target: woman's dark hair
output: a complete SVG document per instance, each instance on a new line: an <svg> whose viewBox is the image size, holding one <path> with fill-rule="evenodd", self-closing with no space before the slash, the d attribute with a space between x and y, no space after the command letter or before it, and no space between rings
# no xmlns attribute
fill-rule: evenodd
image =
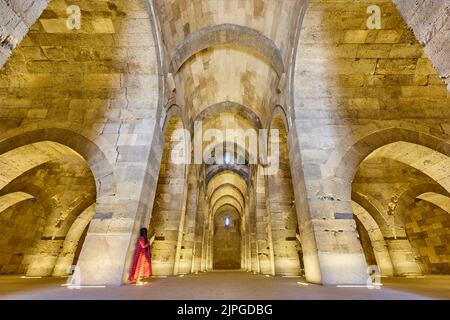
<svg viewBox="0 0 450 320"><path fill-rule="evenodd" d="M147 233L147 228L141 228L140 231L140 236L143 236L146 241L148 242L148 237L147 235L148 231Z"/></svg>

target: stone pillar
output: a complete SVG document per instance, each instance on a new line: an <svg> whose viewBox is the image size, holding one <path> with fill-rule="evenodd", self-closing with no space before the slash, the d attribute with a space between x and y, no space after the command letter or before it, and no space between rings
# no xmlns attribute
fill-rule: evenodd
<svg viewBox="0 0 450 320"><path fill-rule="evenodd" d="M208 245L207 241L208 227L209 221L207 218L204 220L204 224L202 230L202 238L201 263L201 271L206 271L207 267L207 249ZM204 215L206 216L207 214L206 209Z"/></svg>
<svg viewBox="0 0 450 320"><path fill-rule="evenodd" d="M208 261L207 270L209 271L213 270L213 249L214 241L213 243L214 237L214 222L212 219L209 226L210 228L208 235Z"/></svg>
<svg viewBox="0 0 450 320"><path fill-rule="evenodd" d="M96 202L96 213L92 220L77 264L81 274L81 284L86 285L102 285L107 284L118 285L128 281L129 274L140 228L148 224L155 194L159 169L159 165L162 153L162 143L163 139L161 129L155 121L149 121L148 127L137 126L133 128L124 127L128 134L145 129L143 133L146 141L151 141L151 146L146 147L142 145L118 147L124 152L120 155L114 171L117 187L116 193L98 198Z"/></svg>
<svg viewBox="0 0 450 320"><path fill-rule="evenodd" d="M53 271L52 276L64 276L69 274L69 270L73 263L77 249L80 244L80 240L82 240L83 235L87 232L87 228L92 218L95 213L95 205L91 205L82 212L73 223L68 232L67 233L63 246L56 262L55 267Z"/></svg>
<svg viewBox="0 0 450 320"><path fill-rule="evenodd" d="M243 227L242 238L244 245L244 249L245 249L243 253L244 255L244 259L242 267L242 269L246 271L250 271L251 269L251 258L250 237L250 233L248 219L248 205L247 203L244 209L243 218L241 222Z"/></svg>
<svg viewBox="0 0 450 320"><path fill-rule="evenodd" d="M91 223L77 264L80 269L82 284L88 285L111 284L120 284L127 281L130 266L137 242L138 232L146 213L150 211L153 203L157 182L157 174L160 166L153 166L142 174L142 179L138 186L142 186L139 193L135 191L135 181L131 180L129 176L118 173L118 192L114 198L97 199L96 212ZM162 135L157 133L154 137L154 148L152 148L151 157L160 159L162 152ZM136 171L135 177L139 177L138 165L123 164L120 169L122 173Z"/></svg>
<svg viewBox="0 0 450 320"><path fill-rule="evenodd" d="M259 265L258 267L261 273L266 274L272 274L273 268L273 262L271 253L270 249L271 243L269 240L268 213L266 203L266 188L265 181L263 173L263 169L261 165L258 165L256 172L256 216L256 233L258 249L258 255Z"/></svg>
<svg viewBox="0 0 450 320"><path fill-rule="evenodd" d="M200 191L199 189L197 212L195 222L195 244L194 261L193 272L204 271L204 243L205 223L206 225L205 219L206 205L205 203L204 190L202 185L199 185Z"/></svg>
<svg viewBox="0 0 450 320"><path fill-rule="evenodd" d="M252 269L252 253L251 238L251 234L249 221L248 212L248 204L246 205L247 217L246 221L247 229L247 233L246 237L247 245L247 262L246 269L247 271L251 271Z"/></svg>
<svg viewBox="0 0 450 320"><path fill-rule="evenodd" d="M288 135L289 154L295 199L305 269L306 281L323 284L366 284L368 279L367 268L363 251L359 240L355 222L353 218L351 203L351 184L339 184L338 180L333 181L325 180L322 176L320 168L312 166L303 167L297 131L296 120Z"/></svg>
<svg viewBox="0 0 450 320"><path fill-rule="evenodd" d="M388 246L388 250L391 258L394 270L394 274L397 276L418 275L422 274L420 267L416 261L413 251L409 242L407 239L391 239L386 241Z"/></svg>
<svg viewBox="0 0 450 320"><path fill-rule="evenodd" d="M174 275L178 275L179 271L180 261L182 249L181 249L183 241L185 225L187 205L189 198L188 200L189 179L188 175L192 175L193 173L189 168L187 164L185 167L186 172L185 179L183 194L183 199L180 216L179 223L178 231L177 242L175 250L175 258L173 272Z"/></svg>
<svg viewBox="0 0 450 320"><path fill-rule="evenodd" d="M271 275L275 275L275 261L273 244L272 229L271 225L270 216L268 216L267 219L267 228L269 253L270 265L270 273Z"/></svg>
<svg viewBox="0 0 450 320"><path fill-rule="evenodd" d="M240 229L241 235L241 245L240 243L241 249L240 251L241 255L241 259L240 268L241 270L245 270L246 260L246 253L245 255L246 247L245 238L244 236L245 230L242 224L243 224L242 219L241 220L241 225Z"/></svg>
<svg viewBox="0 0 450 320"><path fill-rule="evenodd" d="M186 214L183 239L181 246L181 255L183 258L180 262L179 273L184 274L194 272L195 267L195 253L197 249L196 238L196 225L197 215L199 211L198 202L199 204L199 188L197 184L196 169L194 165L191 165L189 170L188 185L188 192Z"/></svg>
<svg viewBox="0 0 450 320"><path fill-rule="evenodd" d="M386 277L390 277L394 275L394 268L391 259L390 255L387 249L387 243L383 240L378 240L376 241L371 241L371 243L376 261L379 268L380 268L381 274L381 275Z"/></svg>
<svg viewBox="0 0 450 320"><path fill-rule="evenodd" d="M207 223L205 233L205 271L210 271L213 267L213 246L214 226L214 222L211 216L208 216L207 220ZM209 209L208 211L208 215L209 215Z"/></svg>
<svg viewBox="0 0 450 320"><path fill-rule="evenodd" d="M257 244L256 229L256 206L255 208L256 193L254 189L253 183L250 189L248 202L249 220L250 241L251 253L251 266L250 268L253 273L259 272L259 261Z"/></svg>

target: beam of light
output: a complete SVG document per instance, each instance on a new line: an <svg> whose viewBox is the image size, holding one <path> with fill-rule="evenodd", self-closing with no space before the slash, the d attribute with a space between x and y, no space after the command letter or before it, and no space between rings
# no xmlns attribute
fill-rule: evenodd
<svg viewBox="0 0 450 320"><path fill-rule="evenodd" d="M299 282L301 281L298 282L296 283L304 286L309 286L309 283Z"/></svg>
<svg viewBox="0 0 450 320"><path fill-rule="evenodd" d="M43 277L39 276L21 276L22 279L40 279Z"/></svg>
<svg viewBox="0 0 450 320"><path fill-rule="evenodd" d="M71 285L66 283L67 284L61 284L61 286L66 287L69 289L73 289L90 288L106 288L106 286L104 285L100 285L84 286L80 285L80 286L75 285Z"/></svg>
<svg viewBox="0 0 450 320"><path fill-rule="evenodd" d="M380 283L375 283L371 285L336 285L336 287L343 288L375 288L383 285Z"/></svg>

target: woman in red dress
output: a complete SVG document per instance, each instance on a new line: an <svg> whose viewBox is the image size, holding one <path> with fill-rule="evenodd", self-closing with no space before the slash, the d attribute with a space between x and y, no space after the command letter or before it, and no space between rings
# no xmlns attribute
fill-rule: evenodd
<svg viewBox="0 0 450 320"><path fill-rule="evenodd" d="M150 249L150 243L147 237L147 228L141 228L138 243L130 276L130 281L135 282L139 285L145 284L145 282L142 282L142 278L150 277L152 273Z"/></svg>

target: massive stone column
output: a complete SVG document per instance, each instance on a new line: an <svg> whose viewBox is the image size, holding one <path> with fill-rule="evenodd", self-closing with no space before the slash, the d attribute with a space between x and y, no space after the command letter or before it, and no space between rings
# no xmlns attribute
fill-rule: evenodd
<svg viewBox="0 0 450 320"><path fill-rule="evenodd" d="M197 214L195 221L195 249L194 253L193 266L192 268L193 272L204 271L204 261L203 257L204 253L204 240L205 220L206 204L204 192L204 188L202 184L200 184L199 187L198 199Z"/></svg>
<svg viewBox="0 0 450 320"><path fill-rule="evenodd" d="M270 218L267 207L266 184L263 167L259 164L256 170L256 195L256 229L260 272L264 274L275 274L274 268L275 270L273 255L273 248L271 236Z"/></svg>
<svg viewBox="0 0 450 320"><path fill-rule="evenodd" d="M256 217L256 194L255 189L253 183L249 189L249 199L248 203L249 217L250 242L251 246L251 270L254 274L259 272L259 255L257 243Z"/></svg>
<svg viewBox="0 0 450 320"><path fill-rule="evenodd" d="M138 0L90 1L76 1L81 11L81 25L79 30L68 28L66 23L68 3L61 0L54 0L25 37L1 71L0 87L8 86L8 91L0 90L1 101L9 100L9 104L2 107L0 141L15 134L24 136L18 139L23 142L50 140L68 146L85 159L93 172L97 188L96 212L91 222L78 262L81 284L89 285L106 284L111 285L124 283L127 278L139 228L143 225L152 205L161 155L162 138L160 125L161 107L159 103L160 80L158 75L157 42L153 37L152 22L144 1ZM34 1L35 5L29 10L43 9L44 1Z"/></svg>
<svg viewBox="0 0 450 320"><path fill-rule="evenodd" d="M120 164L115 169L118 188L115 196L97 199L96 206L96 213L91 222L77 265L80 271L82 285L113 284L117 285L127 281L129 273L130 263L135 249L139 228L144 225L143 221L147 212L152 209L150 205L153 201L157 183L157 166L148 166L148 163L155 160L143 159L139 151L143 151L141 146L131 146L127 145L125 149L138 148L127 156L127 160ZM148 152L142 152L159 161L161 154L162 135L156 134L153 138L153 148L147 147ZM140 164L138 159L142 159ZM143 135L148 137L147 133Z"/></svg>
<svg viewBox="0 0 450 320"><path fill-rule="evenodd" d="M278 134L278 147L279 152L278 167L272 172L268 171L267 181L268 187L268 207L270 214L270 219L275 267L275 273L281 275L296 275L300 274L300 266L296 234L298 224L297 219L291 175L290 169L286 130L284 126L283 120L280 116L276 116L271 122L271 130L276 130Z"/></svg>
<svg viewBox="0 0 450 320"><path fill-rule="evenodd" d="M68 274L74 260L76 252L80 243L82 239L83 233L85 233L88 226L92 218L95 213L95 205L91 205L81 213L73 223L66 235L61 251L60 251L51 276L63 276Z"/></svg>
<svg viewBox="0 0 450 320"><path fill-rule="evenodd" d="M390 239L386 240L388 248L389 254L391 258L394 269L394 274L398 276L417 275L421 275L422 273L420 267L415 260L415 256L410 243L408 239Z"/></svg>
<svg viewBox="0 0 450 320"><path fill-rule="evenodd" d="M195 263L196 241L196 222L199 209L198 205L199 201L199 188L196 173L196 167L192 164L189 169L189 173L187 182L188 184L188 190L186 214L186 218L184 228L180 254L181 254L178 272L182 274L193 272Z"/></svg>
<svg viewBox="0 0 450 320"><path fill-rule="evenodd" d="M362 248L357 236L356 224L353 219L351 201L341 201L340 194L346 190L350 193L351 185L343 186L325 181L317 170L311 167L303 167L295 125L291 129L289 139L291 167L296 205L306 278L310 282L325 284L365 284L367 280L367 268ZM325 194L322 190L329 190L330 186L333 191L333 196Z"/></svg>

